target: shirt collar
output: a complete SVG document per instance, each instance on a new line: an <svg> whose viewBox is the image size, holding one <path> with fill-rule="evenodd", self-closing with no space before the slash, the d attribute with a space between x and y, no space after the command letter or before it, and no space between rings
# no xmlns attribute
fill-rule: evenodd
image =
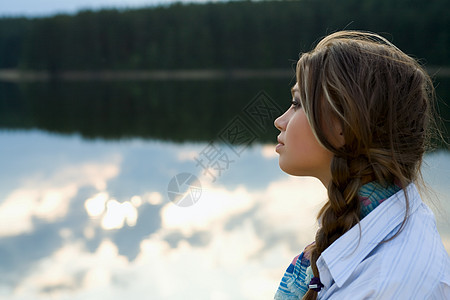
<svg viewBox="0 0 450 300"><path fill-rule="evenodd" d="M352 228L339 238L324 251L316 262L319 272L321 281L327 289L333 281L341 288L355 269L370 252L382 241L390 236L393 230L401 224L405 216L405 199L403 190L400 190L378 206L357 225ZM409 214L411 214L417 209L421 202L418 191L414 183L410 183L407 187L407 191L409 202Z"/></svg>

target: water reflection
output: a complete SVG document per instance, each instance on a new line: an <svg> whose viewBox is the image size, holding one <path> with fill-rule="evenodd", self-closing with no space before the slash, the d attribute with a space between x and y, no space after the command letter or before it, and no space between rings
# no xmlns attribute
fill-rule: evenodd
<svg viewBox="0 0 450 300"><path fill-rule="evenodd" d="M238 161L215 182L197 166L193 158L205 147L206 143L190 143L178 144L153 140L103 141L95 140L85 141L79 135L63 136L35 131L0 131L0 231L0 296L9 299L121 299L125 297L135 299L252 299L271 298L288 263L308 243L313 239L316 228L315 216L326 196L325 190L317 179L309 178L297 178L286 175L279 170L273 144L258 144L246 149ZM448 211L450 190L447 180L450 176L450 155L447 151L427 154L424 174L440 198L441 206ZM181 172L189 172L196 175L202 183L202 196L194 206L180 207L168 200L167 191L169 179ZM439 225L447 250L450 251L450 225L440 218Z"/></svg>
<svg viewBox="0 0 450 300"><path fill-rule="evenodd" d="M0 82L0 128L27 129L37 128L48 131L69 134L77 133L88 139L101 138L105 139L142 138L183 142L188 141L209 141L217 138L218 133L250 103L263 90L281 108L285 109L289 106L292 77L266 80L261 79L241 80L175 81L73 82L58 81L46 83L38 82L23 83L19 84ZM450 78L437 78L438 111L444 120L450 119ZM272 143L278 131L271 125L258 134L257 141L264 143ZM449 141L450 122L442 124L448 131L443 133Z"/></svg>
<svg viewBox="0 0 450 300"><path fill-rule="evenodd" d="M111 200L106 192L101 192L88 199L85 202L85 207L90 217L102 217L101 222L101 227L106 230L117 229L121 229L125 223L129 226L132 227L136 225L137 217L137 209L142 203L141 196L133 196L130 201L126 201L121 203L111 197Z"/></svg>

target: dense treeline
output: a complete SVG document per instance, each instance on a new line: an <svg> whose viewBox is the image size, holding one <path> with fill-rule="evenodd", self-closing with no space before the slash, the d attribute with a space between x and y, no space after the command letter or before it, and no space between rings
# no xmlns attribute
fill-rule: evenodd
<svg viewBox="0 0 450 300"><path fill-rule="evenodd" d="M289 1L237 2L198 4L176 4L168 6L122 11L115 10L83 11L73 16L65 15L34 19L18 18L0 18L0 68L16 68L57 71L62 70L111 69L146 69L247 68L288 68L298 57L299 52L309 50L315 41L326 34L343 28L367 30L382 33L407 53L424 60L428 65L450 65L450 7L447 0L305 0L301 1Z"/></svg>

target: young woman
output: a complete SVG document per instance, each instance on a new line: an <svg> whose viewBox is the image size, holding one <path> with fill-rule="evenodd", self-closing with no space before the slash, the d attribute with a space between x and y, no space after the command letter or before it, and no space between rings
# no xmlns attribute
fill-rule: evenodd
<svg viewBox="0 0 450 300"><path fill-rule="evenodd" d="M292 89L292 105L284 114L275 120L275 125L280 131L277 148L280 168L288 174L300 176L313 176L319 179L328 190L328 200L319 212L318 219L320 225L314 242L292 261L281 281L274 299L450 299L450 260L437 231L434 217L430 209L423 203L415 185L423 182L420 170L422 159L429 142L432 114L433 86L429 77L416 61L405 54L387 40L375 34L343 30L325 37L311 52L303 54L297 64L296 83Z"/></svg>

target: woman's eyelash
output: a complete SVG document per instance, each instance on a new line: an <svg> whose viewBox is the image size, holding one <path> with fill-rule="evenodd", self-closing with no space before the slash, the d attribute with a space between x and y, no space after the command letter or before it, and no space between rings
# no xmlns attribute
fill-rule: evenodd
<svg viewBox="0 0 450 300"><path fill-rule="evenodd" d="M297 108L301 106L301 105L300 101L296 99L292 99L291 101L291 105L295 108Z"/></svg>

